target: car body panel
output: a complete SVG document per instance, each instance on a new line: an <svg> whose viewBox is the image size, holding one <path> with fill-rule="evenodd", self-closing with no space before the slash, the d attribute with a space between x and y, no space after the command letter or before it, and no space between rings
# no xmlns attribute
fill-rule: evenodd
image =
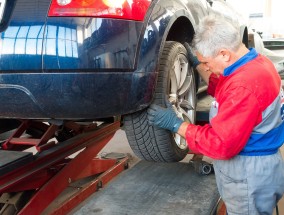
<svg viewBox="0 0 284 215"><path fill-rule="evenodd" d="M205 1L194 0L190 1L191 0L185 1L162 0L157 2L154 6L152 13L153 14L147 21L145 30L143 35L142 46L139 53L138 60L138 68L142 67L147 68L147 71L153 71L153 66L149 69L148 67L152 64L156 67L158 58L157 57L163 48L163 45L167 38L168 33L171 27L176 20L181 17L185 17L187 19L191 22L193 26L196 26L201 18L208 14L207 12L201 3Z"/></svg>
<svg viewBox="0 0 284 215"><path fill-rule="evenodd" d="M140 89L147 89L150 82L155 80L151 73L145 74L124 73L96 73L96 76L92 73L58 73L40 74L36 73L28 74L1 75L0 88L0 94L5 96L5 100L0 107L0 116L4 118L7 116L14 118L26 118L26 116L39 119L43 118L70 119L85 119L98 118L102 116L108 116L119 115L124 112L131 112L133 107L138 108L142 107L146 103L151 101L151 96L147 97L144 93L136 94ZM136 90L133 94L129 89ZM92 89L93 91L85 89Z"/></svg>
<svg viewBox="0 0 284 215"><path fill-rule="evenodd" d="M1 48L0 73L9 73L21 71L36 72L41 72L42 66L42 45L44 29L46 18L47 9L49 5L48 2L26 0L24 1L18 1L12 0L7 2L5 11L10 3L10 2L14 2L15 4L13 8L8 11L3 12L5 13L10 13L10 16L6 17L4 15L2 22L6 22L1 29Z"/></svg>
<svg viewBox="0 0 284 215"><path fill-rule="evenodd" d="M50 0L11 0L8 10L13 11L9 20L2 21L7 26L1 30L0 75L0 98L5 102L0 107L0 118L67 119L92 119L132 113L144 109L151 103L156 84L159 56L170 31L177 21L184 20L189 24L191 34L183 37L179 42L191 41L195 27L204 16L213 12L206 0L153 0L143 21L139 21L92 17L47 17Z"/></svg>
<svg viewBox="0 0 284 215"><path fill-rule="evenodd" d="M43 68L45 72L52 70L64 71L64 69L79 70L92 70L91 72L103 71L105 69L126 69L127 72L130 69L134 69L134 62L139 36L143 23L139 22L124 20L120 20L100 18L71 18L67 17L63 18L49 17L46 23L46 33L44 39Z"/></svg>

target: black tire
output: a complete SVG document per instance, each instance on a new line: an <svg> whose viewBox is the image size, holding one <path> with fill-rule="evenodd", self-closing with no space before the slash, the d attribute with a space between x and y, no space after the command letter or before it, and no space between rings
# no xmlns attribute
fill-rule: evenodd
<svg viewBox="0 0 284 215"><path fill-rule="evenodd" d="M194 72L188 63L187 56L187 52L183 45L177 42L167 41L162 52L159 62L159 73L153 103L163 106L165 106L165 101L168 100L176 107L177 113L183 105L180 115L186 121L195 122L196 93ZM184 139L178 139L177 137L181 138L179 135L171 133L170 131L149 125L147 119L147 109L124 117L124 125L127 138L132 149L138 157L144 160L160 162L176 162L181 160L188 154L188 148ZM180 74L186 74L186 81L190 80L188 92L182 94L184 88L180 89L176 94L178 98L175 100L172 93L174 84L172 84L172 73L176 76L174 72L180 70ZM181 62L180 68L175 67L176 61ZM183 98L191 98L187 104L190 103L190 109L188 104L184 106L187 100ZM177 83L176 85L181 85Z"/></svg>

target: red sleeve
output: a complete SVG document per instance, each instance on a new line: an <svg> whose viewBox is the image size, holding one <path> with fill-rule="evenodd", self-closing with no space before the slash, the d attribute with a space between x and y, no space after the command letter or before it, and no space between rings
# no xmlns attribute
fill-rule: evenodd
<svg viewBox="0 0 284 215"><path fill-rule="evenodd" d="M203 154L214 159L229 159L235 156L243 149L249 138L253 129L261 120L261 113L257 99L249 90L239 87L230 91L231 93L226 94L223 100L219 101L219 106L218 113L211 121L211 125L207 124L203 126L189 125L186 132L186 138L189 148L194 152Z"/></svg>
<svg viewBox="0 0 284 215"><path fill-rule="evenodd" d="M217 85L219 81L219 77L213 73L211 73L211 75L209 77L209 82L208 84L207 93L213 97L215 96L215 90Z"/></svg>

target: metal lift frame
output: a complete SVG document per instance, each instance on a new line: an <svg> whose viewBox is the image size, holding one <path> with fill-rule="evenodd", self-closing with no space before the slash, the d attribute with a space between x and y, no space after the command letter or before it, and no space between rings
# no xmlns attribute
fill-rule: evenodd
<svg viewBox="0 0 284 215"><path fill-rule="evenodd" d="M71 210L122 171L128 166L128 158L119 159L107 159L95 158L104 146L108 143L115 133L120 127L120 121L115 121L111 123L103 124L93 130L87 127L83 127L69 121L69 126L76 132L75 136L65 141L56 144L55 141L49 141L59 127L55 125L46 126L39 123L40 126L46 127L46 130L40 139L25 138L21 138L22 133L30 126L31 121L25 119L21 124L6 142L2 144L2 150L21 150L33 146L38 150L37 154L33 155L33 160L22 166L0 176L0 194L7 193L22 192L35 190L30 200L26 203L24 207L19 209L18 214L24 215L27 214L42 214L49 205L72 183L81 179L96 175L95 179L88 183L88 185L82 188L78 188L76 193L63 202L62 201L59 207L48 210L48 214L65 214ZM78 155L71 159L68 157L78 151Z"/></svg>

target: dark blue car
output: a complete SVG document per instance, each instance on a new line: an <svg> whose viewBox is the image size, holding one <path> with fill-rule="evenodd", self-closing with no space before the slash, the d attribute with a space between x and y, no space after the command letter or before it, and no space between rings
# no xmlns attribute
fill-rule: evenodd
<svg viewBox="0 0 284 215"><path fill-rule="evenodd" d="M91 121L99 119L103 121L114 116L122 116L126 133L131 147L138 156L146 160L167 162L180 160L184 158L188 150L184 139L167 131L149 126L146 118L147 108L152 102L162 105L168 100L173 104L178 115L187 121L195 122L196 93L199 87L199 77L192 69L187 58L187 52L183 44L190 43L193 37L195 27L203 16L215 13L226 17L235 22L239 19L224 1L188 0L1 0L0 11L0 30L1 34L0 51L0 118L19 119ZM240 30L243 35L243 39L246 44L248 39L246 25L240 25Z"/></svg>

